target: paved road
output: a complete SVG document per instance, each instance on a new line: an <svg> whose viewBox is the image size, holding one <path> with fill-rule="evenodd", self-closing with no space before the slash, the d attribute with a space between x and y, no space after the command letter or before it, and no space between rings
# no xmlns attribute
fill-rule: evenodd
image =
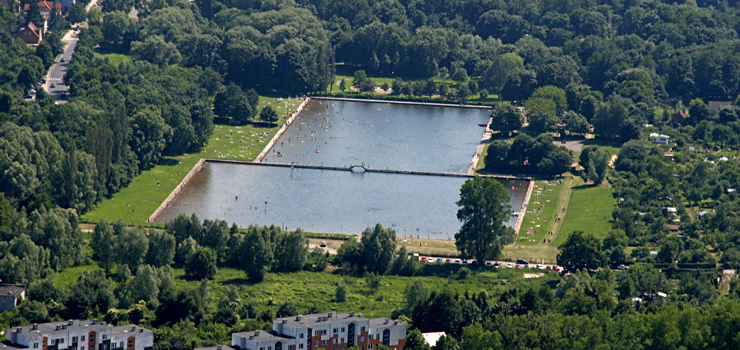
<svg viewBox="0 0 740 350"><path fill-rule="evenodd" d="M79 31L69 29L65 34L61 41L65 44L63 53L50 68L46 76L46 83L42 85L45 91L55 97L57 104L67 103L67 98L62 99L62 94L69 95L69 88L64 82L64 77L66 73L67 67L76 47L78 40ZM86 7L88 11L93 6L95 6L98 0L91 0ZM79 23L79 27L86 27L87 23Z"/></svg>

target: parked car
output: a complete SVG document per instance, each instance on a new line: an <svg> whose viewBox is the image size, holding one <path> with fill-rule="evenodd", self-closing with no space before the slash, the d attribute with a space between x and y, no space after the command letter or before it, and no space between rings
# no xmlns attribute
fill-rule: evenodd
<svg viewBox="0 0 740 350"><path fill-rule="evenodd" d="M57 87L56 86L55 82L54 84L53 82L50 87L53 88Z"/></svg>
<svg viewBox="0 0 740 350"><path fill-rule="evenodd" d="M64 58L61 58L60 62L62 62L62 63L66 61Z"/></svg>
<svg viewBox="0 0 740 350"><path fill-rule="evenodd" d="M528 264L527 264L523 266L525 267L523 268L527 269L531 269L531 266Z"/></svg>
<svg viewBox="0 0 740 350"><path fill-rule="evenodd" d="M463 265L468 265L468 263L467 259L463 259L462 262Z"/></svg>
<svg viewBox="0 0 740 350"><path fill-rule="evenodd" d="M447 259L446 258L445 263L448 264L452 263L452 260L451 259Z"/></svg>
<svg viewBox="0 0 740 350"><path fill-rule="evenodd" d="M624 270L629 269L629 267L623 264L621 264L617 266L617 269L620 270Z"/></svg>
<svg viewBox="0 0 740 350"><path fill-rule="evenodd" d="M545 266L541 264L537 264L536 266L538 267L536 268L542 270L545 269Z"/></svg>
<svg viewBox="0 0 740 350"><path fill-rule="evenodd" d="M320 244L320 247L327 247L327 243L324 241L323 240Z"/></svg>
<svg viewBox="0 0 740 350"><path fill-rule="evenodd" d="M518 264L525 265L530 263L526 260L522 259L518 259L516 263Z"/></svg>
<svg viewBox="0 0 740 350"><path fill-rule="evenodd" d="M492 261L486 261L485 264L485 266L489 267L493 265L491 262Z"/></svg>
<svg viewBox="0 0 740 350"><path fill-rule="evenodd" d="M521 265L517 264L515 265L515 269L521 269Z"/></svg>
<svg viewBox="0 0 740 350"><path fill-rule="evenodd" d="M424 256L422 256L421 258L420 256L420 261L422 262L426 262L427 260L428 259Z"/></svg>
<svg viewBox="0 0 740 350"><path fill-rule="evenodd" d="M552 269L556 271L560 271L561 269L562 268L557 265L554 265Z"/></svg>
<svg viewBox="0 0 740 350"><path fill-rule="evenodd" d="M512 268L513 266L513 264L511 263L509 263L505 266L508 268Z"/></svg>
<svg viewBox="0 0 740 350"><path fill-rule="evenodd" d="M442 263L442 261L443 263L442 258L437 258L436 261L436 263Z"/></svg>
<svg viewBox="0 0 740 350"><path fill-rule="evenodd" d="M495 262L493 265L493 267L497 269L500 268L501 264L500 262Z"/></svg>
<svg viewBox="0 0 740 350"><path fill-rule="evenodd" d="M33 97L29 94L27 94L23 96L25 97L23 98L27 99L31 99Z"/></svg>

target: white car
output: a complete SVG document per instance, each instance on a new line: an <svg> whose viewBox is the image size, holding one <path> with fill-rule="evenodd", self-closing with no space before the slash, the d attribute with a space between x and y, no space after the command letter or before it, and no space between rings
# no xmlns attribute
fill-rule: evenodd
<svg viewBox="0 0 740 350"><path fill-rule="evenodd" d="M511 263L509 263L505 266L508 268L513 268L513 264Z"/></svg>
<svg viewBox="0 0 740 350"><path fill-rule="evenodd" d="M545 268L545 266L541 264L537 264L537 269L544 270Z"/></svg>

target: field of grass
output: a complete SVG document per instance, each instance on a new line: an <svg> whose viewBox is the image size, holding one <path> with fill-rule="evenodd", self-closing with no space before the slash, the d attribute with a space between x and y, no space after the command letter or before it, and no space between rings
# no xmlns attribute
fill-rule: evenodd
<svg viewBox="0 0 740 350"><path fill-rule="evenodd" d="M531 246L545 243L544 240L553 238L547 234L551 229L551 225L555 222L556 215L560 215L560 205L559 207L560 194L564 186L561 180L537 180L530 199L517 240L515 245Z"/></svg>
<svg viewBox="0 0 740 350"><path fill-rule="evenodd" d="M592 233L601 240L606 236L611 225L612 213L617 201L612 197L613 190L611 187L583 185L574 186L583 182L574 182L574 185L569 206L560 229L560 233L553 242L557 246L564 242L567 238L568 234L574 231L582 231L585 233Z"/></svg>
<svg viewBox="0 0 740 350"><path fill-rule="evenodd" d="M81 274L88 271L99 270L98 264L94 264L87 265L77 266L64 269L63 271L57 274L54 280L54 285L58 288L67 288L67 289L73 285Z"/></svg>
<svg viewBox="0 0 740 350"><path fill-rule="evenodd" d="M113 53L104 51L100 51L96 50L94 53L95 57L100 57L102 58L107 57L112 65L117 66L124 62L129 62L133 60L130 55L123 54L117 53Z"/></svg>
<svg viewBox="0 0 740 350"><path fill-rule="evenodd" d="M281 120L270 128L252 125L240 126L216 125L207 145L198 153L165 158L159 164L135 177L129 185L117 193L110 199L103 200L91 211L82 216L81 221L86 222L96 222L101 219L109 221L123 220L130 224L139 224L144 223L159 205L171 192L196 163L202 158L219 158L237 160L253 160L262 150L274 134L290 115L300 104L302 100L298 98L291 99L267 97L260 97L259 110L269 105L276 109Z"/></svg>
<svg viewBox="0 0 740 350"><path fill-rule="evenodd" d="M607 152L610 156L618 154L621 147L621 143L613 142L597 139L589 139L584 141L584 146L594 145L598 146Z"/></svg>
<svg viewBox="0 0 740 350"><path fill-rule="evenodd" d="M211 296L210 305L214 308L220 296L231 286L237 289L243 300L252 300L258 304L258 309L270 308L274 313L281 304L289 301L295 303L300 312L305 312L312 307L327 311L334 310L341 312L354 311L369 317L389 317L393 310L403 307L405 300L404 292L406 285L414 279L419 279L432 291L448 290L462 294L466 291L477 294L481 291L485 291L492 295L500 294L504 287L502 281L518 284L528 283L523 277L523 270L509 270L481 269L473 272L468 279L458 280L447 278L461 267L457 265L427 265L422 267L433 276L423 276L411 278L396 276L382 276L380 287L374 290L368 287L366 279L346 276L330 272L322 272L268 273L262 283L250 284L245 279L245 273L237 269L221 268L210 285ZM186 280L182 269L175 269L176 284L177 288L194 288L199 282ZM349 293L347 302L336 302L335 297L336 287L341 284L347 286ZM555 274L546 274L545 278L554 278Z"/></svg>

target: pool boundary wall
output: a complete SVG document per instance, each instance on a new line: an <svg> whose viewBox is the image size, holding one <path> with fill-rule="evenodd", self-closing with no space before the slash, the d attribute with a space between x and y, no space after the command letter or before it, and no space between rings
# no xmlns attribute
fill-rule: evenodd
<svg viewBox="0 0 740 350"><path fill-rule="evenodd" d="M168 196L150 216L147 220L147 222L154 222L156 219L167 206L179 193L184 187L187 183L203 166L207 160L206 158L201 158L191 169L172 192Z"/></svg>
<svg viewBox="0 0 740 350"><path fill-rule="evenodd" d="M387 100L367 99L351 98L328 97L314 96L313 99L320 100L327 100L346 101L357 102L380 103L401 104L410 105L427 106L444 107L465 108L488 109L492 109L492 106L480 105L447 104L443 103L429 102L419 102L407 101Z"/></svg>
<svg viewBox="0 0 740 350"><path fill-rule="evenodd" d="M519 232L521 228L526 212L530 198L535 186L535 179L529 179L529 183L528 188L523 201L522 206L519 211L519 215L516 223L514 229L517 239L519 236ZM516 246L516 240L511 244Z"/></svg>
<svg viewBox="0 0 740 350"><path fill-rule="evenodd" d="M281 127L278 131L259 154L255 159L256 162L261 162L280 137L282 136L285 131L293 122L298 116L311 99L310 97L305 99L299 106L291 116Z"/></svg>

